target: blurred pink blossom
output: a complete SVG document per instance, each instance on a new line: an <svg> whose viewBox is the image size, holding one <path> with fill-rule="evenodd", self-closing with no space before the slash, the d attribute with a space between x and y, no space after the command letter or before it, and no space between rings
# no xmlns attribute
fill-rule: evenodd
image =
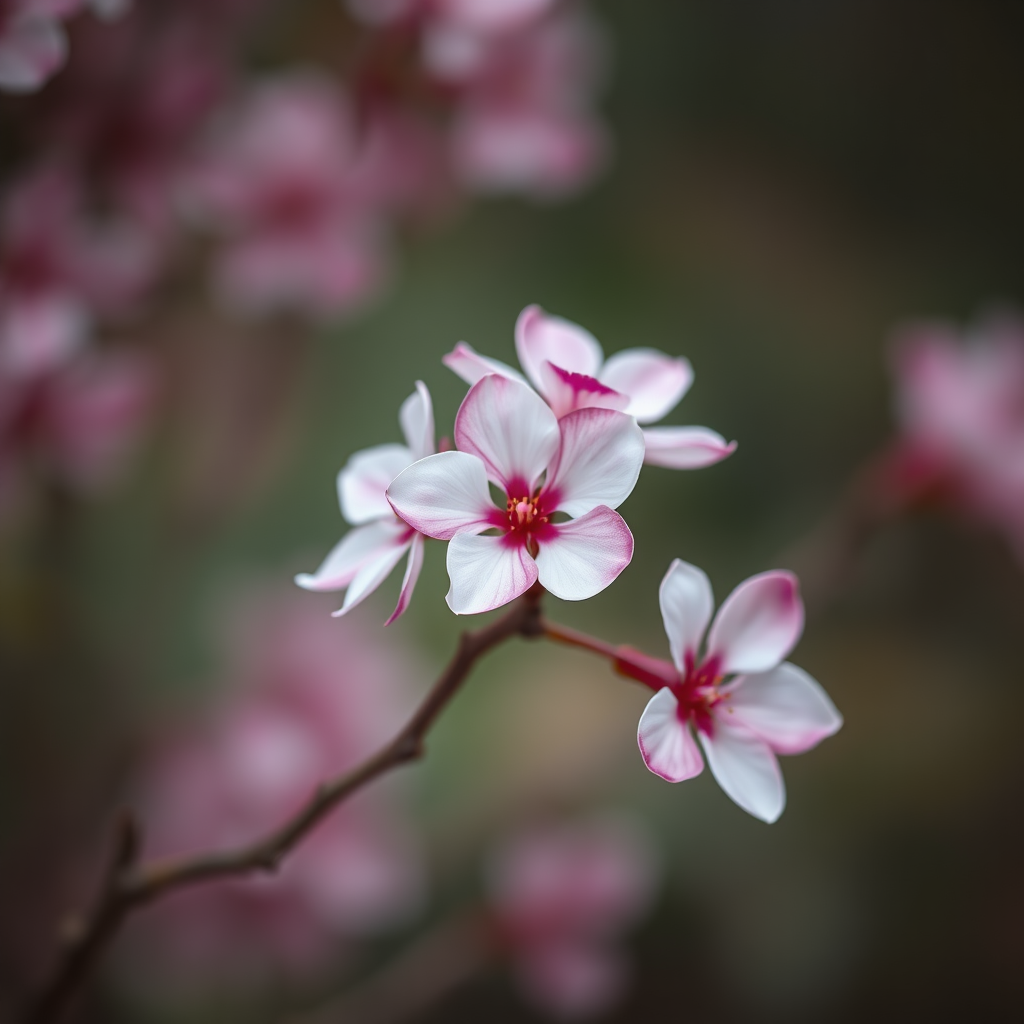
<svg viewBox="0 0 1024 1024"><path fill-rule="evenodd" d="M128 312L150 281L155 267L152 249L142 235L129 224L113 222L100 225L84 217L79 191L69 171L51 166L35 173L8 191L0 218L0 372L16 376L32 375L58 366L83 344L96 315L116 315Z"/></svg>
<svg viewBox="0 0 1024 1024"><path fill-rule="evenodd" d="M351 767L389 738L401 723L400 699L411 670L394 646L374 645L361 624L322 619L289 595L262 594L248 601L232 625L227 650L229 686L203 731L191 727L168 737L153 753L143 774L144 824L154 856L195 853L250 842L293 815L321 781ZM290 854L275 875L220 883L177 895L153 911L144 935L147 968L253 982L255 971L308 972L326 964L338 951L338 941L365 938L405 920L422 899L423 876L416 838L398 814L395 789L376 787L343 804Z"/></svg>
<svg viewBox="0 0 1024 1024"><path fill-rule="evenodd" d="M255 315L284 307L320 318L336 315L366 300L382 283L388 268L387 238L388 224L381 208L380 183L362 172L360 139L348 98L328 77L312 72L297 72L257 83L218 123L191 179L189 202L198 220L226 239L214 265L215 289L229 307Z"/></svg>
<svg viewBox="0 0 1024 1024"><path fill-rule="evenodd" d="M535 1004L560 1017L577 1017L607 1011L622 994L629 976L629 962L619 943L622 933L640 919L652 903L658 875L657 862L648 837L633 820L609 815L566 824L536 827L510 838L491 860L488 876L490 900L500 942L511 959L523 991Z"/></svg>
<svg viewBox="0 0 1024 1024"><path fill-rule="evenodd" d="M890 467L888 484L914 497L927 496L943 498L1005 531L1024 559L1024 323L1005 317L983 325L962 339L953 328L937 324L914 327L897 338L893 361L897 382L897 410L904 436Z"/></svg>
<svg viewBox="0 0 1024 1024"><path fill-rule="evenodd" d="M447 566L451 584L446 600L455 614L475 614L498 608L526 592L536 582L562 600L586 600L608 587L631 561L634 540L623 518L614 510L632 493L643 462L643 435L633 418L611 409L581 408L560 419L526 383L489 373L473 385L460 408L454 425L457 450L430 455L401 472L386 489L389 502L401 518L424 535L448 541ZM506 500L496 507L489 486L500 491ZM551 521L560 512L568 521Z"/></svg>
<svg viewBox="0 0 1024 1024"><path fill-rule="evenodd" d="M767 822L775 822L785 806L785 787L775 754L803 753L840 729L843 719L819 684L802 670L784 660L802 634L804 614L795 576L783 571L764 572L743 582L727 597L712 622L714 601L709 578L698 568L676 558L663 580L658 594L672 655L672 665L641 655L624 655L617 663L618 670L649 685L656 691L642 714L638 728L638 744L649 770L673 783L700 775L704 763L690 728L697 732L714 776L730 798L749 813Z"/></svg>
<svg viewBox="0 0 1024 1024"><path fill-rule="evenodd" d="M690 361L647 348L626 349L605 360L600 344L589 331L563 318L547 314L537 305L526 306L517 319L515 330L516 352L530 382L560 418L575 409L591 407L617 409L635 417L639 423L647 424L662 418L683 398L694 380ZM706 427L645 427L645 463L680 469L700 468L714 464L731 454L737 446ZM490 372L526 383L522 375L508 365L479 354L462 341L442 361L471 385Z"/></svg>

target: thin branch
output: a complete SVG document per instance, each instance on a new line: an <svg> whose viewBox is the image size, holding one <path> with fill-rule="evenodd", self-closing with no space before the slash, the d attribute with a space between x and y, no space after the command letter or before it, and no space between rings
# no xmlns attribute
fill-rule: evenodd
<svg viewBox="0 0 1024 1024"><path fill-rule="evenodd" d="M539 606L541 591L538 587L524 595L503 617L477 631L462 634L457 652L404 728L388 744L358 767L318 786L303 807L290 819L261 840L235 850L137 865L139 830L128 815L119 823L110 866L94 909L85 921L65 930L65 944L59 962L25 1018L28 1024L51 1024L59 1018L131 911L175 890L205 881L276 870L281 860L339 804L380 775L423 756L425 738L441 713L459 690L477 660L488 651L514 636L535 637L542 634Z"/></svg>

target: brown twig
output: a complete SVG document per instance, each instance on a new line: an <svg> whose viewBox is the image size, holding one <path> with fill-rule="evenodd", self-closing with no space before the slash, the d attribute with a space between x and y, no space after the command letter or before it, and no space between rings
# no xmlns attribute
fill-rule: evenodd
<svg viewBox="0 0 1024 1024"><path fill-rule="evenodd" d="M295 815L263 839L234 850L138 865L139 829L127 814L118 825L111 862L95 906L88 918L65 929L63 953L51 977L41 989L25 1019L28 1024L49 1024L59 1018L131 911L172 891L205 881L276 870L281 860L337 805L382 774L423 756L426 735L464 682L475 662L486 652L514 636L535 637L542 634L539 604L541 589L528 591L503 617L477 631L463 634L455 655L404 728L388 744L356 768L320 785Z"/></svg>

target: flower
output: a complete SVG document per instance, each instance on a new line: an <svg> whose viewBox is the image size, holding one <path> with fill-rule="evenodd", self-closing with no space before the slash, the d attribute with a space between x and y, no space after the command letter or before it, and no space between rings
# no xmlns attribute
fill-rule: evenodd
<svg viewBox="0 0 1024 1024"><path fill-rule="evenodd" d="M548 315L538 306L530 305L521 312L514 327L518 358L530 381L559 417L579 408L594 407L623 410L644 425L661 419L681 400L693 382L693 370L688 360L645 348L625 349L605 361L599 342L584 328L560 317ZM722 460L735 450L736 442L727 443L722 436L706 428L670 426L644 429L645 463L679 469L703 468ZM462 341L442 361L471 385L488 373L496 373L525 383L523 376L507 364L482 356Z"/></svg>
<svg viewBox="0 0 1024 1024"><path fill-rule="evenodd" d="M558 420L541 398L526 385L492 373L475 383L461 405L454 424L458 451L443 452L418 462L396 477L386 492L393 508L411 527L428 536L449 541L447 564L451 585L446 601L456 614L482 613L510 602L538 581L555 596L568 600L588 599L608 586L631 561L633 537L615 508L630 495L643 461L643 437L633 418L610 409L580 408ZM488 488L489 481L502 490L507 499L503 508L494 506ZM563 523L554 519L559 512L572 519Z"/></svg>
<svg viewBox="0 0 1024 1024"><path fill-rule="evenodd" d="M795 576L780 570L761 573L741 583L723 603L708 632L703 656L700 645L714 606L709 578L698 568L676 558L662 581L658 596L674 664L624 655L616 667L657 690L641 716L638 729L638 745L649 770L673 783L699 775L704 761L691 733L691 725L699 737L714 776L730 798L755 817L770 823L780 816L785 804L784 784L775 755L803 753L840 728L843 719L821 687L806 672L783 660L802 633L804 612Z"/></svg>
<svg viewBox="0 0 1024 1024"><path fill-rule="evenodd" d="M407 444L382 444L353 454L338 477L338 494L343 516L353 527L328 555L315 573L295 576L295 583L312 592L346 589L343 605L334 615L341 616L358 604L381 584L407 551L408 559L398 604L386 624L394 622L407 608L420 573L423 557L423 537L411 526L396 517L385 495L389 483L410 465L435 453L434 424L431 397L424 383L416 381L416 391L402 403L398 419Z"/></svg>
<svg viewBox="0 0 1024 1024"><path fill-rule="evenodd" d="M893 467L898 471L890 486L913 496L940 497L1005 530L1024 557L1024 323L1006 318L984 324L962 343L955 331L941 325L920 325L897 338L894 365L897 382L897 410L904 434Z"/></svg>
<svg viewBox="0 0 1024 1024"><path fill-rule="evenodd" d="M491 860L488 873L491 907L500 940L524 992L538 1005L561 1016L580 1016L605 1010L623 993L630 963L616 941L620 933L636 921L650 905L657 879L657 863L648 837L633 820L618 816L602 815L570 823L534 827L509 837Z"/></svg>

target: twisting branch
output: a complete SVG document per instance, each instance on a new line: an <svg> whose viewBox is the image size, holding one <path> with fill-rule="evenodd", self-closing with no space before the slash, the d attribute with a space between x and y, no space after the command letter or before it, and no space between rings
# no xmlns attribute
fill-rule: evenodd
<svg viewBox="0 0 1024 1024"><path fill-rule="evenodd" d="M479 631L463 633L456 653L404 728L384 747L356 768L320 785L294 816L261 840L234 850L138 865L139 831L132 818L125 815L118 827L110 866L93 910L83 921L66 928L64 949L56 968L26 1016L27 1024L50 1024L59 1018L131 911L169 892L206 881L276 870L280 862L323 818L348 797L391 769L423 757L426 735L462 685L478 658L513 636L536 637L542 635L539 603L542 590L538 587L521 597L505 615Z"/></svg>

